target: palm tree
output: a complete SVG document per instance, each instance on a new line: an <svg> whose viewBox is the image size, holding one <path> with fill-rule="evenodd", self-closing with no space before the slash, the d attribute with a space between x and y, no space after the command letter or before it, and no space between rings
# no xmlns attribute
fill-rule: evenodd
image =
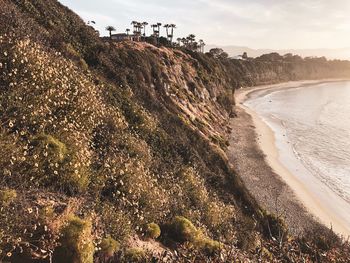
<svg viewBox="0 0 350 263"><path fill-rule="evenodd" d="M166 32L167 40L168 42L170 40L169 29L170 25L168 24L166 24L162 27L166 28Z"/></svg>
<svg viewBox="0 0 350 263"><path fill-rule="evenodd" d="M157 30L154 30L154 35L157 39L157 43L159 46L160 40L160 27L162 24L158 22L159 23L157 23L153 25L156 29L157 27Z"/></svg>
<svg viewBox="0 0 350 263"><path fill-rule="evenodd" d="M116 28L112 26L108 26L107 25L106 30L109 31L110 39L112 36L112 32L117 30L115 29Z"/></svg>
<svg viewBox="0 0 350 263"><path fill-rule="evenodd" d="M183 47L184 45L187 49L188 45L188 39L183 37L181 40L181 42L183 43Z"/></svg>
<svg viewBox="0 0 350 263"><path fill-rule="evenodd" d="M144 30L143 35L145 38L146 36L146 26L149 24L147 22L143 22L142 25Z"/></svg>
<svg viewBox="0 0 350 263"><path fill-rule="evenodd" d="M176 27L176 25L174 24L170 24L169 26L171 29L170 42L172 43L173 38L174 34L174 30Z"/></svg>
<svg viewBox="0 0 350 263"><path fill-rule="evenodd" d="M199 43L200 52L204 53L204 48L205 44L203 40L201 39L200 38Z"/></svg>
<svg viewBox="0 0 350 263"><path fill-rule="evenodd" d="M198 42L196 41L194 41L191 46L192 50L194 51L198 51L200 47Z"/></svg>
<svg viewBox="0 0 350 263"><path fill-rule="evenodd" d="M186 39L187 39L187 48L191 49L192 50L196 50L196 46L194 42L195 42L195 36L194 34L190 34Z"/></svg>
<svg viewBox="0 0 350 263"><path fill-rule="evenodd" d="M152 24L151 27L153 30L153 35L156 36L156 28L159 26L156 24Z"/></svg>
<svg viewBox="0 0 350 263"><path fill-rule="evenodd" d="M169 35L168 30L170 26L169 24L166 24L162 27L166 28L166 34L168 38Z"/></svg>
<svg viewBox="0 0 350 263"><path fill-rule="evenodd" d="M191 34L187 37L191 44L192 43L195 41L195 37L197 37L193 34Z"/></svg>
<svg viewBox="0 0 350 263"><path fill-rule="evenodd" d="M160 35L160 26L163 24L158 22L157 24L158 28L158 39Z"/></svg>
<svg viewBox="0 0 350 263"><path fill-rule="evenodd" d="M134 40L138 40L137 39L139 40L139 38L137 37L141 36L141 30L143 27L142 28L142 23L136 21L132 21L131 24L132 26L133 24L133 33L135 36Z"/></svg>
<svg viewBox="0 0 350 263"><path fill-rule="evenodd" d="M136 21L132 21L131 24L133 27L133 33L136 34L137 30L137 28L138 22Z"/></svg>
<svg viewBox="0 0 350 263"><path fill-rule="evenodd" d="M137 26L138 34L139 35L141 36L143 34L141 32L143 28L143 24L139 22L138 22Z"/></svg>

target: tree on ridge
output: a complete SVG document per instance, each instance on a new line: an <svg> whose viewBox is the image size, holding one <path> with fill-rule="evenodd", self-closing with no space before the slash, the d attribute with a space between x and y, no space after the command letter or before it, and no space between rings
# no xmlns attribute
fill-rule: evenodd
<svg viewBox="0 0 350 263"><path fill-rule="evenodd" d="M143 22L142 25L144 30L143 35L144 39L146 36L146 26L149 24L147 22Z"/></svg>
<svg viewBox="0 0 350 263"><path fill-rule="evenodd" d="M136 36L137 32L138 22L136 21L132 21L131 24L133 27L133 34L135 34Z"/></svg>
<svg viewBox="0 0 350 263"><path fill-rule="evenodd" d="M157 23L158 29L159 34L160 32L160 26L163 24L159 22Z"/></svg>
<svg viewBox="0 0 350 263"><path fill-rule="evenodd" d="M170 36L169 31L170 25L168 24L166 24L162 27L166 28L166 35L167 41L171 43L170 40Z"/></svg>
<svg viewBox="0 0 350 263"><path fill-rule="evenodd" d="M108 26L107 25L106 30L109 31L110 39L112 36L112 32L117 30L115 29L116 28L112 26Z"/></svg>
<svg viewBox="0 0 350 263"><path fill-rule="evenodd" d="M204 53L204 48L205 44L203 40L201 38L199 41L199 46L200 52Z"/></svg>
<svg viewBox="0 0 350 263"><path fill-rule="evenodd" d="M169 27L171 28L170 41L172 44L174 34L174 30L176 27L176 25L174 24L170 24Z"/></svg>

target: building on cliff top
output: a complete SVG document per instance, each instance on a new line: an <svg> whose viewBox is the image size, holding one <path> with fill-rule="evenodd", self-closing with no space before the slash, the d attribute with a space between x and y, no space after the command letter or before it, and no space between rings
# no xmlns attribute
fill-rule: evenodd
<svg viewBox="0 0 350 263"><path fill-rule="evenodd" d="M111 35L111 39L117 41L117 42L126 41L139 41L141 40L141 36L137 35L132 35L124 33L116 33L118 34L113 34Z"/></svg>

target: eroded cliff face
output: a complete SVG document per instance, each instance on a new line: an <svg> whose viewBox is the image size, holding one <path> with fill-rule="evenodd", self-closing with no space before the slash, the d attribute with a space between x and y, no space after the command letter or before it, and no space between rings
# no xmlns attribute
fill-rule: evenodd
<svg viewBox="0 0 350 263"><path fill-rule="evenodd" d="M224 151L227 145L226 137L230 130L228 123L230 117L234 116L234 91L237 87L278 82L284 80L293 80L305 77L297 62L281 61L236 61L228 59L219 60L209 55L173 48L157 47L144 43L116 43L103 40L75 14L54 0L0 0L0 179L2 183L0 187L0 249L1 259L20 262L37 259L47 261L53 256L55 262L90 262L109 258L119 262L135 259L147 261L152 257L144 249L149 248L152 255L159 258L159 252L178 250L177 255L168 253L169 261L180 262L189 258L200 261L211 259L225 261L235 258L246 262L250 260L269 260L282 258L314 260L319 250L314 241L295 238L276 240L281 233L286 237L287 232L282 220L266 212L258 206L228 162ZM310 76L320 78L327 68L337 68L328 62L323 65L307 62L304 66L312 72ZM301 252L301 246L306 243L314 249ZM290 74L290 67L295 68L297 73ZM330 237L327 232L320 237Z"/></svg>
<svg viewBox="0 0 350 263"><path fill-rule="evenodd" d="M217 143L224 143L224 136L228 131L228 121L234 110L234 87L218 73L207 71L199 61L189 54L180 50L165 48L166 47L159 48L146 43L130 43L126 42L117 44L111 43L109 45L115 46L119 52L124 52L135 58L132 64L132 73L137 76L136 84L132 89L137 99L147 108L153 109L143 101L146 97L152 101L151 105L158 104L159 107L163 107L173 114L176 114L183 122L194 130L198 131L201 136L209 141ZM139 67L142 74L137 73L135 68Z"/></svg>

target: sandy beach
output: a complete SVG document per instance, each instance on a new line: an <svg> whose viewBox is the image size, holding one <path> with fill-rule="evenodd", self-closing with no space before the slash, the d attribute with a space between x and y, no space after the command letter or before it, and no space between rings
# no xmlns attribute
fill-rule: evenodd
<svg viewBox="0 0 350 263"><path fill-rule="evenodd" d="M332 192L324 188L317 179L312 177L313 176L301 178L295 175L282 164L279 158L281 154L294 154L292 153L282 152L276 147L275 138L275 134L272 130L261 118L258 114L243 104L246 99L254 92L270 92L273 90L286 89L316 84L321 82L338 81L340 80L323 80L319 81L307 81L291 82L273 85L261 86L238 90L236 94L237 113L238 117L231 120L233 131L230 139L231 143L228 152L230 160L236 168L249 189L261 205L267 208L268 210L284 217L288 225L293 225L291 231L297 233L308 229L317 221L332 229L337 233L344 236L350 235L349 221L346 215L335 215L332 211L331 206L342 206L345 201L340 198L337 199ZM309 189L311 184L316 189L322 189L322 193L316 193ZM336 204L327 203L327 200L337 200Z"/></svg>

